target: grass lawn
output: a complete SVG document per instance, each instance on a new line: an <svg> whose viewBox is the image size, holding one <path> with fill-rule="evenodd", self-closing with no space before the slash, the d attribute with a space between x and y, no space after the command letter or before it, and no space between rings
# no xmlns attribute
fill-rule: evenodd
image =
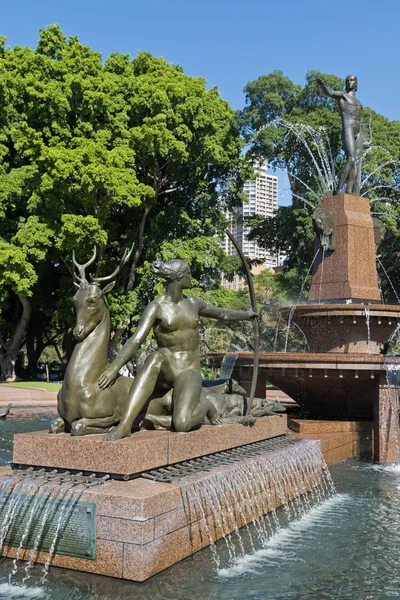
<svg viewBox="0 0 400 600"><path fill-rule="evenodd" d="M29 388L40 389L53 392L55 391L59 391L61 387L61 383L54 383L27 381L28 382L18 381L16 382L6 382L0 383L0 386L7 386L20 387Z"/></svg>

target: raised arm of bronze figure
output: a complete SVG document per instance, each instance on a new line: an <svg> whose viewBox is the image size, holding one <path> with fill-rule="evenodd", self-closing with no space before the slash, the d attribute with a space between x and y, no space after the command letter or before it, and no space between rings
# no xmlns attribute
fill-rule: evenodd
<svg viewBox="0 0 400 600"><path fill-rule="evenodd" d="M325 83L321 78L317 77L316 81L320 90L322 94L333 99L337 100L343 97L343 92L341 91L335 91L328 87Z"/></svg>
<svg viewBox="0 0 400 600"><path fill-rule="evenodd" d="M227 308L223 308L217 307L203 303L205 304L201 307L199 311L199 315L203 317L212 318L227 321L233 321L250 320L254 319L258 317L258 313L252 310L247 311L243 310L236 310Z"/></svg>

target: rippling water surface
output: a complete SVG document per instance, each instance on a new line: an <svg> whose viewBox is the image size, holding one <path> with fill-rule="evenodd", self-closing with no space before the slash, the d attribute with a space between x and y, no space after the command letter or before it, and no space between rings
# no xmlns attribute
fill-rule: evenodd
<svg viewBox="0 0 400 600"><path fill-rule="evenodd" d="M217 544L222 560L222 569L216 571L212 561L210 549L206 549L142 584L122 581L60 569L52 568L45 582L40 582L42 567L34 568L29 579L24 581L22 575L9 580L13 561L3 560L0 565L0 600L40 599L61 600L209 600L267 600L271 599L298 600L376 600L400 597L400 466L379 466L356 460L351 460L331 468L331 472L337 489L337 494L292 523L285 522L284 511L280 511L282 529L270 538L266 545L247 555L235 565L229 564L223 541ZM12 433L24 430L43 429L48 422L11 422L0 422L0 462L4 464L11 459Z"/></svg>

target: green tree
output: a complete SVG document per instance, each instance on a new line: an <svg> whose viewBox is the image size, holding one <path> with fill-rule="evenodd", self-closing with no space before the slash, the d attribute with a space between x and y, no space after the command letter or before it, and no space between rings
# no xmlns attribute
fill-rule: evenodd
<svg viewBox="0 0 400 600"><path fill-rule="evenodd" d="M249 154L254 160L267 159L272 167L287 170L293 196L292 207L280 207L275 217L264 220L254 219L252 236L256 238L260 245L272 250L280 249L288 252L289 266L294 270L290 277L291 283L299 290L313 257L312 205L320 200L316 178L316 168L305 146L290 130L291 124L301 124L306 138L308 126L317 131L323 126L330 145L333 166L338 173L344 161L341 145L341 118L335 102L321 95L314 79L319 75L332 89L341 89L345 81L337 77L313 71L307 73L304 87L295 84L279 70L250 82L245 87L246 105L239 117L242 129L249 146ZM400 241L397 224L400 214L397 202L399 198L400 121L390 121L369 108L364 108L362 124L365 136L368 141L372 130L372 146L365 154L363 165L363 194L371 198L372 212L388 214L376 215L383 220L387 229L386 238L380 249L383 259L387 260L399 246ZM400 265L396 265L391 274L396 285L400 285ZM383 289L388 299L393 299L393 292L387 281L382 280ZM289 127L278 126L280 121L285 121ZM318 161L318 151L310 144ZM359 94L362 99L362 86Z"/></svg>
<svg viewBox="0 0 400 600"><path fill-rule="evenodd" d="M224 223L220 208L237 203L242 182L250 172L242 152L243 143L233 111L215 89L207 90L204 79L187 77L181 68L144 52L132 59L127 55L113 54L103 62L99 53L81 44L76 36L66 39L59 27L54 25L41 31L37 48L5 48L3 37L0 42L0 236L6 258L0 260L0 292L3 298L0 331L2 377L13 378L16 353L25 341L33 368L44 348L68 340L73 322L71 253L75 250L79 261L87 260L96 244L98 253L95 274L111 272L118 263L124 248L136 241L133 256L109 304L113 307L114 347L118 345L127 329L131 315L137 314L153 293L147 265L157 256L164 240L206 238L223 229ZM214 268L212 285L220 285Z"/></svg>

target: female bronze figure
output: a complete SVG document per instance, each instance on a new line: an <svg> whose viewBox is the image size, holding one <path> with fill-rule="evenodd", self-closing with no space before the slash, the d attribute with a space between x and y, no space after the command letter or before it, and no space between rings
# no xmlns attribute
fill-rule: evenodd
<svg viewBox="0 0 400 600"><path fill-rule="evenodd" d="M143 368L136 377L130 391L121 420L116 428L103 436L107 440L116 440L130 436L133 425L146 406L154 393L161 395L173 389L173 427L180 432L186 432L201 424L206 415L212 424L219 424L222 420L215 407L205 398L201 399L202 381L200 366L198 320L200 316L224 320L248 320L258 317L254 311L242 311L215 307L207 304L199 298L184 296L183 290L191 287L191 273L189 265L181 260L176 259L165 262L155 261L152 265L152 271L167 281L166 292L146 306L137 330L124 346L114 361L99 378L99 385L103 390L114 383L122 366L132 359L152 328L159 348L147 358Z"/></svg>

